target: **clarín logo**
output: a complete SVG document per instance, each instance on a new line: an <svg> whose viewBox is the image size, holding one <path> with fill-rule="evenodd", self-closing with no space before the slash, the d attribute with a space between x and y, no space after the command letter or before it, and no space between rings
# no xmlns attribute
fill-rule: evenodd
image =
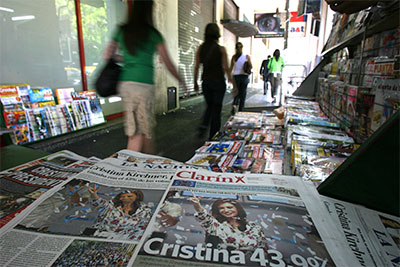
<svg viewBox="0 0 400 267"><path fill-rule="evenodd" d="M236 175L232 177L227 177L221 176L224 174L212 175L205 175L198 173L195 171L181 171L176 174L179 178L196 180L205 181L215 182L230 183L237 184L235 183L240 183L247 184L244 180L244 176L240 176Z"/></svg>

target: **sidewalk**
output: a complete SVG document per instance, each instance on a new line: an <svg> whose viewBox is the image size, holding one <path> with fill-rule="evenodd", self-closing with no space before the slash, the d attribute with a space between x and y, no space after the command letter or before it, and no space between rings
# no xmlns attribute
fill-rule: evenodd
<svg viewBox="0 0 400 267"><path fill-rule="evenodd" d="M181 109L156 116L157 124L155 131L156 154L183 162L191 158L195 150L201 146L206 139L198 139L196 129L200 124L202 116L206 106L202 95L181 100ZM31 148L51 153L66 149L86 157L95 156L99 158L105 158L117 151L126 148L127 138L124 134L123 125L123 118L118 118L109 121L105 124L48 140L28 145ZM253 88L249 86L247 98L249 101L246 105L245 111L260 111L263 109L272 109L267 107L266 101L263 108L259 108L263 103L264 97L260 88ZM224 99L224 103L222 113L222 126L230 116L232 99L232 95L227 92ZM253 103L252 99L256 99L258 106Z"/></svg>

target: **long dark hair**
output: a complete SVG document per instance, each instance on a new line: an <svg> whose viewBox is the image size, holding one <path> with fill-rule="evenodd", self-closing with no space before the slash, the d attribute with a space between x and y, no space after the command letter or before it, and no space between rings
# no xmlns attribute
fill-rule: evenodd
<svg viewBox="0 0 400 267"><path fill-rule="evenodd" d="M221 223L227 220L225 216L221 215L219 211L219 207L220 205L225 203L229 203L235 206L238 212L237 218L236 219L239 224L239 230L244 231L245 231L247 222L246 213L243 208L237 201L229 199L220 199L215 201L212 205L211 211L212 215L217 221Z"/></svg>
<svg viewBox="0 0 400 267"><path fill-rule="evenodd" d="M274 56L276 61L278 61L278 60L280 56L280 50L278 49L276 49L273 54L273 56Z"/></svg>
<svg viewBox="0 0 400 267"><path fill-rule="evenodd" d="M137 48L141 47L145 42L148 38L151 30L156 30L153 25L153 0L133 0L132 2L133 4L129 13L128 14L128 21L121 27L123 33L124 43L128 51L133 55L135 54Z"/></svg>
<svg viewBox="0 0 400 267"><path fill-rule="evenodd" d="M235 62L237 61L242 54L243 44L241 42L237 42L235 46L236 54L235 52L234 58Z"/></svg>
<svg viewBox="0 0 400 267"><path fill-rule="evenodd" d="M220 31L219 26L215 23L208 23L206 26L204 36L205 42L209 42L212 41L216 42L220 37Z"/></svg>
<svg viewBox="0 0 400 267"><path fill-rule="evenodd" d="M144 195L142 191L140 190L137 190L133 191L123 191L117 195L112 199L113 204L114 202L115 207L119 207L123 205L122 200L121 202L120 198L122 194L130 193L134 193L136 195L136 199L131 205L132 209L133 210L129 211L129 215L131 215L135 213L136 211L140 206L144 198Z"/></svg>
<svg viewBox="0 0 400 267"><path fill-rule="evenodd" d="M218 46L217 42L221 35L220 36L220 31L219 26L215 23L208 23L206 26L204 34L204 43L201 45L200 56L201 61L205 59L210 52L213 46ZM219 52L217 51L213 51L212 55L215 56L215 54ZM211 57L211 55L207 57Z"/></svg>

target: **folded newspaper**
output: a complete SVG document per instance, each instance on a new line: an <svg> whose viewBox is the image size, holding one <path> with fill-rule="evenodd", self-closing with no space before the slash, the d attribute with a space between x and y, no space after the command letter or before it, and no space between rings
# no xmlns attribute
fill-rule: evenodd
<svg viewBox="0 0 400 267"><path fill-rule="evenodd" d="M400 245L400 218L381 213L352 204L318 195L314 185L294 176L229 173L216 173L161 157L123 150L104 160L86 159L67 151L2 172L2 201L11 187L13 195L25 196L36 190L45 190L43 194L14 209L14 215L0 230L0 266L190 266L320 266L399 266ZM33 178L24 181L50 181L57 180L51 188L36 187L32 184L21 184L21 180L11 180L10 176L19 174ZM25 203L20 199L14 203Z"/></svg>
<svg viewBox="0 0 400 267"><path fill-rule="evenodd" d="M56 187L65 181L70 177L80 172L84 169L94 164L97 160L84 158L70 151L64 150L39 159L38 159L4 171L0 172L0 229L12 222L16 218L20 217L29 210L29 206L36 200L40 199L44 194L49 192L52 188Z"/></svg>
<svg viewBox="0 0 400 267"><path fill-rule="evenodd" d="M348 250L341 249L345 246L344 238L335 237L338 230L329 218L329 215L312 184L302 182L299 177L267 175L215 173L204 170L178 170L161 203L135 253L138 253L136 260L132 258L130 264L134 261L134 266L215 266L228 266L232 265L247 266L358 266L357 262ZM169 219L173 216L174 220Z"/></svg>
<svg viewBox="0 0 400 267"><path fill-rule="evenodd" d="M196 170L198 167L188 165L165 158L123 150L104 160L98 162L86 170L65 174L55 182L53 189L35 201L31 202L29 211L9 222L6 227L0 228L0 266L60 266L117 265L126 266L131 257L135 247L143 234L159 202L171 180L177 170ZM46 175L51 176L49 171Z"/></svg>

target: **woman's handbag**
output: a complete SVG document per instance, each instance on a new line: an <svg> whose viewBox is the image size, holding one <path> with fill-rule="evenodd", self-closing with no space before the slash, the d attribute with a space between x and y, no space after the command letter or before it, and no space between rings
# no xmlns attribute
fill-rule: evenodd
<svg viewBox="0 0 400 267"><path fill-rule="evenodd" d="M245 61L243 67L243 72L246 74L250 75L252 73L251 68L252 70L250 63L247 61Z"/></svg>
<svg viewBox="0 0 400 267"><path fill-rule="evenodd" d="M121 66L117 64L116 60L115 59L111 57L97 78L95 85L96 91L99 96L104 97L108 97L117 94L116 90L118 82L119 82L119 78L121 71Z"/></svg>

